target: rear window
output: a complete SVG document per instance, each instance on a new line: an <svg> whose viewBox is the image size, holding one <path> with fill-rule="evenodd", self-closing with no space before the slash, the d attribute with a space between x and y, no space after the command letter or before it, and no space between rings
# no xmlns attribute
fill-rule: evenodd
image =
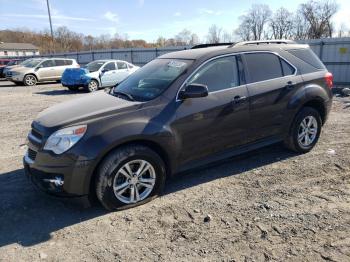
<svg viewBox="0 0 350 262"><path fill-rule="evenodd" d="M65 60L54 60L57 67L58 66L64 66L65 64Z"/></svg>
<svg viewBox="0 0 350 262"><path fill-rule="evenodd" d="M73 61L71 60L65 60L65 65L72 65L73 63Z"/></svg>
<svg viewBox="0 0 350 262"><path fill-rule="evenodd" d="M301 60L317 69L325 69L325 67L318 57L316 55L311 49L294 49L290 50L286 50L290 53Z"/></svg>
<svg viewBox="0 0 350 262"><path fill-rule="evenodd" d="M273 54L267 53L254 53L252 54L245 54L245 57L250 77L250 83L252 83L267 80L276 78L283 77L283 73L279 57Z"/></svg>

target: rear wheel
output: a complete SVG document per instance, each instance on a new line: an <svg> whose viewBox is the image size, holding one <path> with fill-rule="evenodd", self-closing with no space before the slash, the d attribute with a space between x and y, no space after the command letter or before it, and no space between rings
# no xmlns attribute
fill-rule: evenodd
<svg viewBox="0 0 350 262"><path fill-rule="evenodd" d="M87 88L87 89L89 92L93 92L97 91L99 87L99 83L95 80L91 80L88 85Z"/></svg>
<svg viewBox="0 0 350 262"><path fill-rule="evenodd" d="M35 76L33 75L26 75L24 78L24 85L29 86L35 86L37 82L37 80Z"/></svg>
<svg viewBox="0 0 350 262"><path fill-rule="evenodd" d="M288 137L286 138L285 143L286 147L294 151L301 153L305 153L310 151L316 144L319 138L321 131L322 125L322 121L319 112L313 108L309 107L305 107L298 113L293 123Z"/></svg>
<svg viewBox="0 0 350 262"><path fill-rule="evenodd" d="M110 153L101 164L98 170L96 181L96 193L97 197L104 207L109 210L118 210L132 207L143 204L150 201L160 195L164 187L166 175L164 162L157 153L147 147L139 145L129 145L115 150Z"/></svg>

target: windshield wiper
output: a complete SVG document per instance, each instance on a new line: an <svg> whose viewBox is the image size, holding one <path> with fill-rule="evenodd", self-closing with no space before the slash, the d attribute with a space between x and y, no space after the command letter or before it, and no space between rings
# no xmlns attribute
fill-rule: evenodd
<svg viewBox="0 0 350 262"><path fill-rule="evenodd" d="M117 95L121 95L128 98L130 101L136 101L134 97L130 94L119 91L113 91L113 94L119 96Z"/></svg>

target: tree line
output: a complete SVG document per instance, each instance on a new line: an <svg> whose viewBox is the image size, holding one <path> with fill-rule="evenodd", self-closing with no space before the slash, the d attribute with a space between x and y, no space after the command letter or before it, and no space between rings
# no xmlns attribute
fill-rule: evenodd
<svg viewBox="0 0 350 262"><path fill-rule="evenodd" d="M319 1L309 0L307 3L300 4L296 12L292 12L282 7L273 12L268 5L260 4L255 4L243 15L239 17L239 26L231 32L227 32L217 25L213 25L208 29L208 33L204 39L200 39L197 34L192 32L188 29L184 29L172 38L165 38L160 35L154 43L149 43L142 39L134 40L129 40L127 35L101 35L97 37L89 35L85 35L71 31L66 27L58 27L54 32L54 40L53 42L49 31L36 32L23 29L0 31L0 42L20 42L31 43L39 47L41 53L86 51L104 49L131 48L142 48L175 46L194 45L200 43L212 43L270 39L313 39L338 36L339 37L350 36L350 32L343 24L337 31L334 27L333 19L339 8L336 2L332 0L327 0Z"/></svg>

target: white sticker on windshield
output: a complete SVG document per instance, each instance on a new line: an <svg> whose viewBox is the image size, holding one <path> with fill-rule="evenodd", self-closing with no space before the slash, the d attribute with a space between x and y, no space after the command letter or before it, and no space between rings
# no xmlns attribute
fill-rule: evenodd
<svg viewBox="0 0 350 262"><path fill-rule="evenodd" d="M169 62L168 65L169 67L173 67L180 68L186 65L186 63L174 60L173 60Z"/></svg>

